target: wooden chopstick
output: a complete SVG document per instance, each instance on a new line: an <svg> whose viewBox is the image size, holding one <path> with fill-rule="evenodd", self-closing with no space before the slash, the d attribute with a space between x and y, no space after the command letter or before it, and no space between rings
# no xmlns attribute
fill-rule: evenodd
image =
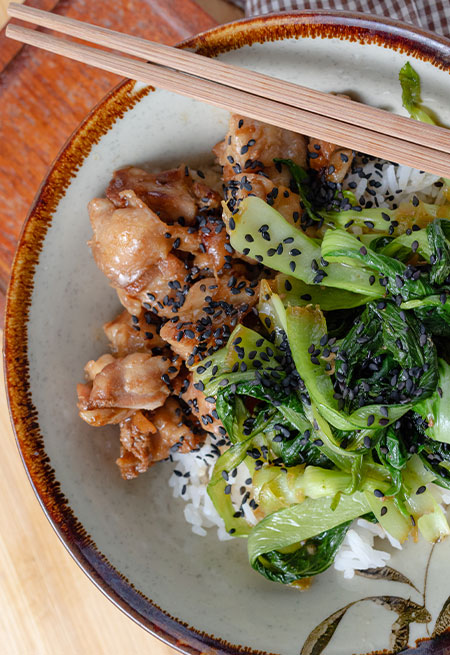
<svg viewBox="0 0 450 655"><path fill-rule="evenodd" d="M370 130L416 143L423 144L435 149L450 153L450 130L436 126L428 126L420 122L338 96L318 91L252 71L247 70L183 50L111 30L13 2L8 7L8 13L13 17L103 46L190 74L269 99L348 123L363 126L369 126Z"/></svg>
<svg viewBox="0 0 450 655"><path fill-rule="evenodd" d="M207 80L157 65L145 63L119 55L76 43L15 25L8 25L7 35L15 39L114 73L173 91L229 110L243 115L291 130L303 133L350 148L446 177L450 175L450 155L425 145L420 145L394 137L387 136L362 127L317 114L244 91L227 87L211 80ZM242 70L241 74L246 76L247 72Z"/></svg>

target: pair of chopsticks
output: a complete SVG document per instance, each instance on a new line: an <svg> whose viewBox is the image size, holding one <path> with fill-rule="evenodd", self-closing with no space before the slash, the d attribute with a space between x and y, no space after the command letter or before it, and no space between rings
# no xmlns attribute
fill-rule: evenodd
<svg viewBox="0 0 450 655"><path fill-rule="evenodd" d="M212 104L238 114L333 143L348 148L450 178L450 130L420 122L352 101L346 98L321 92L182 50L15 3L8 5L8 13L12 17L144 60L140 61L118 54L91 47L10 23L5 31L8 37L107 71Z"/></svg>

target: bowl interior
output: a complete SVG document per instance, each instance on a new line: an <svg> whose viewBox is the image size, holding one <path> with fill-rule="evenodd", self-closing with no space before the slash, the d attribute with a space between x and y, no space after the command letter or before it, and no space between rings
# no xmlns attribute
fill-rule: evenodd
<svg viewBox="0 0 450 655"><path fill-rule="evenodd" d="M78 416L76 408L76 383L82 381L84 363L108 350L101 326L120 309L115 293L96 267L87 244L91 234L86 206L91 198L102 195L114 170L127 164L146 165L156 170L183 163L196 166L212 161L211 148L227 131L227 112L160 90L145 95L95 143L60 200L45 238L35 274L28 323L29 385L49 461L69 506L99 550L136 589L177 620L225 642L285 655L297 654L307 635L320 621L345 604L368 595L400 593L421 602L421 596L412 589L388 581L346 580L332 570L318 577L307 594L266 581L248 566L245 540L218 542L213 528L205 538L194 535L184 520L184 502L173 499L167 483L173 466L169 463L159 464L133 482L123 482L114 463L119 451L118 428L91 429ZM408 58L406 54L380 45L335 38L305 38L266 41L223 53L221 59L321 90L347 93L358 100L401 113L398 71ZM343 621L333 638L333 653L359 652L387 648L393 616L389 609L362 604L352 609L352 620ZM419 59L412 61L423 82L423 101L450 125L449 73ZM423 565L430 548L427 544L410 545L391 561L421 589L423 585ZM440 545L429 574L437 581L429 602L437 614L447 594L439 584L439 563L450 555L449 544ZM424 625L413 624L410 637L422 637Z"/></svg>

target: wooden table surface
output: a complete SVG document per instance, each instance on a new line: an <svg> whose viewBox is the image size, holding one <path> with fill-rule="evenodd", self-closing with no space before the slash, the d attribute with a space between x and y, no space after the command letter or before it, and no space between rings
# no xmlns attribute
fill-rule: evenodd
<svg viewBox="0 0 450 655"><path fill-rule="evenodd" d="M169 655L175 652L136 625L112 604L92 583L68 554L45 517L30 485L12 434L2 377L0 383L0 430L2 449L2 473L0 483L0 653L7 655L138 655ZM51 56L41 58L27 47L19 49L6 42L0 33L0 196L0 318L15 245L29 206L48 166L72 130L87 112L118 79L112 75L81 68L77 65ZM239 18L242 13L222 0L124 0L114 0L115 20L104 12L109 0L98 0L88 3L83 0L30 0L28 4L43 6L77 17L115 28L124 17L133 23L133 32L157 40L172 43L215 24ZM0 0L0 30L6 17L7 0ZM63 119L56 124L56 117L63 107ZM132 9L141 11L140 20L136 20ZM72 91L70 95L65 94L69 84Z"/></svg>

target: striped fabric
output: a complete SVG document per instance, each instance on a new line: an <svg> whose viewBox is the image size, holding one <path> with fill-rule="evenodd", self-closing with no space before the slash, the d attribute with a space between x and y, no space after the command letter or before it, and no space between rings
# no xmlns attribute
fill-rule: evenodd
<svg viewBox="0 0 450 655"><path fill-rule="evenodd" d="M392 19L397 19L448 37L450 36L450 0L311 0L234 0L234 3L244 9L247 16L251 16L283 11L307 9L330 9L361 12L374 15L386 16Z"/></svg>

